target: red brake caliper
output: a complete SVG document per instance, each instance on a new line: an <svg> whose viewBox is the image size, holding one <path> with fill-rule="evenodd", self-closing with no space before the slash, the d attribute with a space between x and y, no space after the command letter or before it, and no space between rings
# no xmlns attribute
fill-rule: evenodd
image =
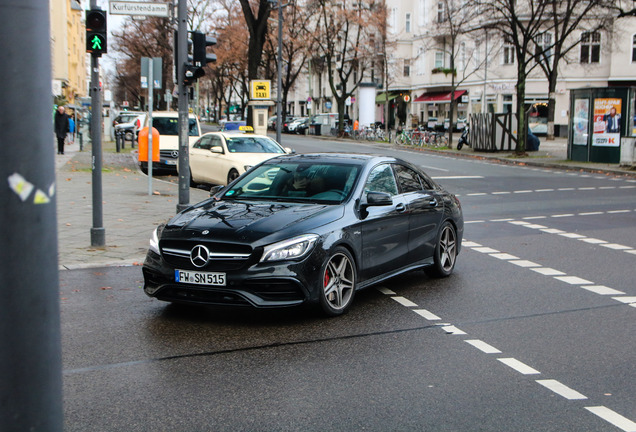
<svg viewBox="0 0 636 432"><path fill-rule="evenodd" d="M324 287L327 287L330 280L330 277L327 270L326 269L324 276Z"/></svg>

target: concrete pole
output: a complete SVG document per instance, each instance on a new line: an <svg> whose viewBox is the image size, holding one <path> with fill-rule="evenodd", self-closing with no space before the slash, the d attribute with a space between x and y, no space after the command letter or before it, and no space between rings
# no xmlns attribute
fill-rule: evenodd
<svg viewBox="0 0 636 432"><path fill-rule="evenodd" d="M281 0L278 0L278 47L277 82L277 108L276 141L281 144L281 136L283 119L282 118L282 34L283 18L282 11L283 5L281 4Z"/></svg>
<svg viewBox="0 0 636 432"><path fill-rule="evenodd" d="M3 126L0 130L0 140L3 146L3 156L0 160L0 224L3 228L0 252L0 368L0 431L63 431L61 338L60 321L55 164L53 122L53 108L51 96L51 57L49 3L39 0L0 0L0 64L0 80L3 84L3 102L0 108Z"/></svg>
<svg viewBox="0 0 636 432"><path fill-rule="evenodd" d="M92 174L92 195L93 225L90 231L91 245L100 247L105 245L105 230L103 224L102 172L102 98L99 75L99 57L91 54L91 103L92 107L91 124Z"/></svg>

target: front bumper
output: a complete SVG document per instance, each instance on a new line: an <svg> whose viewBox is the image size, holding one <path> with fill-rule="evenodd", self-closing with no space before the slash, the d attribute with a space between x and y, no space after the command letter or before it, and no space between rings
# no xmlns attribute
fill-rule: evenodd
<svg viewBox="0 0 636 432"><path fill-rule="evenodd" d="M315 251L303 260L298 262L260 263L248 263L240 268L226 271L226 286L195 285L175 281L175 267L169 265L161 256L149 250L142 269L144 280L144 292L149 296L163 301L192 304L236 307L279 308L297 306L318 301L318 284L321 262Z"/></svg>

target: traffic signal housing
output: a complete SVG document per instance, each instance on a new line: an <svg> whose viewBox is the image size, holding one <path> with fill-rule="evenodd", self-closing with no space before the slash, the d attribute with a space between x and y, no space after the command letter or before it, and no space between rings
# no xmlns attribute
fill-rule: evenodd
<svg viewBox="0 0 636 432"><path fill-rule="evenodd" d="M86 31L86 51L94 56L99 57L103 54L107 53L107 12L100 9L92 9L86 11L85 21Z"/></svg>
<svg viewBox="0 0 636 432"><path fill-rule="evenodd" d="M204 67L207 63L216 62L217 59L216 54L210 53L208 55L206 47L216 45L217 41L215 37L208 36L201 32L194 31L192 32L193 50L193 64L197 67Z"/></svg>

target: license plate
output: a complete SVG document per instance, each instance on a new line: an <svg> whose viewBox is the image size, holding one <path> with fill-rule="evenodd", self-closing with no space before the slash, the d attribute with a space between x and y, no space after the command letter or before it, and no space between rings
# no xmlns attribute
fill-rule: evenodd
<svg viewBox="0 0 636 432"><path fill-rule="evenodd" d="M173 160L166 160L165 163L167 165L176 165L177 163L177 161Z"/></svg>
<svg viewBox="0 0 636 432"><path fill-rule="evenodd" d="M226 285L226 273L210 272L201 272L182 270L175 270L175 282L201 285L222 286Z"/></svg>

